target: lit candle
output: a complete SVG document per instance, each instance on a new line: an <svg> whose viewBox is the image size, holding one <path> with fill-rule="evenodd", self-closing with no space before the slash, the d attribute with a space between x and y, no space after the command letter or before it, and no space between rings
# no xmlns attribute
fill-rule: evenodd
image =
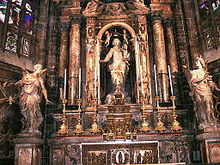
<svg viewBox="0 0 220 165"><path fill-rule="evenodd" d="M141 81L141 88L142 96L144 96L144 92L143 83L143 79L142 66L140 67Z"/></svg>
<svg viewBox="0 0 220 165"><path fill-rule="evenodd" d="M157 77L156 65L154 65L154 73L155 77L154 75L155 81L155 88L156 96L158 96L158 90Z"/></svg>
<svg viewBox="0 0 220 165"><path fill-rule="evenodd" d="M64 74L64 86L63 99L66 99L66 95L67 83L67 69L65 69Z"/></svg>
<svg viewBox="0 0 220 165"><path fill-rule="evenodd" d="M81 92L81 68L79 68L79 83L78 81L79 85L78 84L79 89L78 97L80 100Z"/></svg>
<svg viewBox="0 0 220 165"><path fill-rule="evenodd" d="M96 99L96 94L97 92L96 89L97 91L96 86L96 73L97 75L96 71L96 67L94 70L94 96Z"/></svg>
<svg viewBox="0 0 220 165"><path fill-rule="evenodd" d="M170 65L168 65L168 70L169 80L170 84L171 94L173 97L174 95L173 87L171 74Z"/></svg>

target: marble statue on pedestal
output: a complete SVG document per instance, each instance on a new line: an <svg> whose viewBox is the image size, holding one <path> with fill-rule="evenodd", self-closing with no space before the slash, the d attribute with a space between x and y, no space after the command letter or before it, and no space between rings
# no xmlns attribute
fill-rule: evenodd
<svg viewBox="0 0 220 165"><path fill-rule="evenodd" d="M196 63L197 69L190 70L188 69L187 71L188 79L191 89L191 95L193 99L194 103L194 108L198 122L199 122L199 128L202 129L208 124L211 123L216 122L215 112L216 112L213 101L213 93L211 93L215 90L219 90L216 85L212 80L212 78L208 72L206 68L206 65L204 59L200 57L201 58L198 58Z"/></svg>
<svg viewBox="0 0 220 165"><path fill-rule="evenodd" d="M117 38L116 37L113 41L113 48L110 49L104 60L100 60L100 62L107 62L111 59L112 59L112 63L109 66L109 70L111 73L111 79L114 86L114 91L115 91L119 89L121 90L122 95L126 95L124 91L125 81L126 76L128 72L129 68L130 54L127 49L128 49L127 45L125 43L121 48L121 43L119 39ZM116 93L114 92L113 93L108 95L106 101L109 105L113 101L112 98L112 94Z"/></svg>
<svg viewBox="0 0 220 165"><path fill-rule="evenodd" d="M40 133L38 129L43 120L43 117L41 113L40 106L41 99L41 95L43 95L45 99L47 104L51 103L48 99L47 95L47 91L45 88L43 80L41 76L46 70L42 70L42 65L37 63L34 67L34 72L32 73L27 73L29 72L24 73L23 78L15 84L21 86L21 90L19 103L21 109L21 113L23 117L22 122L23 126L22 133Z"/></svg>

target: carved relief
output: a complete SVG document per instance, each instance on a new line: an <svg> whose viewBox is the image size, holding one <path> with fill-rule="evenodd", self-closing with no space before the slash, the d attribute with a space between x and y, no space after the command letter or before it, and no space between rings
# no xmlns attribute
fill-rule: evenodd
<svg viewBox="0 0 220 165"><path fill-rule="evenodd" d="M220 144L218 143L208 143L209 156L208 154L209 158L209 160L210 162L208 163L220 163Z"/></svg>
<svg viewBox="0 0 220 165"><path fill-rule="evenodd" d="M176 146L175 142L167 141L165 142L160 143L160 157L161 163L168 163L177 162L177 159Z"/></svg>
<svg viewBox="0 0 220 165"><path fill-rule="evenodd" d="M115 149L117 150L112 150L111 152L111 156L112 160L111 161L113 165L120 164L128 164L130 161L130 153L129 149Z"/></svg>
<svg viewBox="0 0 220 165"><path fill-rule="evenodd" d="M126 13L126 9L123 3L114 3L110 4L107 4L103 13L103 14L108 15L124 15L122 14Z"/></svg>
<svg viewBox="0 0 220 165"><path fill-rule="evenodd" d="M65 148L65 154L68 155L71 161L76 164L81 164L81 150L79 145L66 145Z"/></svg>
<svg viewBox="0 0 220 165"><path fill-rule="evenodd" d="M63 150L55 149L53 151L53 157L52 162L53 160L53 165L63 165L64 163L64 157Z"/></svg>
<svg viewBox="0 0 220 165"><path fill-rule="evenodd" d="M24 165L22 164L27 165L32 165L32 149L31 148L28 148L24 149L20 149L19 152L19 163L17 164L22 165Z"/></svg>
<svg viewBox="0 0 220 165"><path fill-rule="evenodd" d="M86 164L89 165L95 165L93 164L100 165L106 165L107 163L107 155L106 151L89 151L87 155L87 160Z"/></svg>
<svg viewBox="0 0 220 165"><path fill-rule="evenodd" d="M87 44L86 63L86 81L85 90L87 93L87 102L89 106L93 105L94 97L95 99L94 90L94 79L95 73L94 75L95 65L95 49L97 42L95 36L95 20L93 19L89 19L88 17L87 22L87 37L86 35Z"/></svg>
<svg viewBox="0 0 220 165"><path fill-rule="evenodd" d="M131 10L148 10L146 6L144 4L144 0L128 0L126 3L127 8Z"/></svg>
<svg viewBox="0 0 220 165"><path fill-rule="evenodd" d="M134 163L139 164L152 164L153 162L153 151L151 150L135 150L134 153Z"/></svg>
<svg viewBox="0 0 220 165"><path fill-rule="evenodd" d="M101 165L105 165L110 164L114 165L119 164L151 164L158 163L157 143L124 143L118 144L98 144L92 145L94 144L88 145L83 145L82 148L82 155L83 159L82 160L84 165L96 165L94 164Z"/></svg>
<svg viewBox="0 0 220 165"><path fill-rule="evenodd" d="M86 14L94 14L98 13L102 11L102 5L103 3L99 0L91 0L90 3L89 1L86 7L86 8L83 13Z"/></svg>

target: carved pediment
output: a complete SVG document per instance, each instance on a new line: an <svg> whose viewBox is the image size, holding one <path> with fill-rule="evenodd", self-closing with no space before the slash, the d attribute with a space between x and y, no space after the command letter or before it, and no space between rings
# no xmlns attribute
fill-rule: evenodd
<svg viewBox="0 0 220 165"><path fill-rule="evenodd" d="M126 8L124 4L125 3L110 3L106 5L105 8L105 9L102 14L105 15L112 15L110 16L117 15L124 15L126 12Z"/></svg>
<svg viewBox="0 0 220 165"><path fill-rule="evenodd" d="M86 15L90 16L95 14L96 15L107 15L112 16L127 15L128 13L137 12L141 12L145 13L149 11L149 9L145 6L143 1L141 0L129 0L126 2L120 2L104 3L98 0L91 0L87 5L85 10L83 11L84 15Z"/></svg>

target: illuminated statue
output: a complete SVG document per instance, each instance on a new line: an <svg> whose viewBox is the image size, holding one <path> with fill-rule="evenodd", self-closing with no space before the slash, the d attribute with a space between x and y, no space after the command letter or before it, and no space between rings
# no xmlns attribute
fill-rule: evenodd
<svg viewBox="0 0 220 165"><path fill-rule="evenodd" d="M113 63L109 65L109 69L111 73L111 77L115 90L117 86L121 87L119 88L123 90L125 85L125 79L129 68L130 54L127 49L127 45L125 43L122 48L120 45L120 43L121 43L119 39L115 38L113 41L113 48L110 49L104 60L100 60L100 62L107 62L111 59L112 59Z"/></svg>
<svg viewBox="0 0 220 165"><path fill-rule="evenodd" d="M23 116L22 124L23 122L23 128L22 133L39 133L38 127L39 127L43 120L43 119L40 108L41 96L42 95L43 95L45 99L47 104L51 103L48 99L47 95L47 91L45 88L43 80L41 76L46 70L42 70L42 65L37 63L34 67L34 72L32 73L26 73L24 74L22 79L16 83L16 85L20 85L22 88L20 95L20 99L19 101L21 109L21 112Z"/></svg>
<svg viewBox="0 0 220 165"><path fill-rule="evenodd" d="M115 86L121 86L123 85L125 81L125 77L128 70L129 60L130 60L128 52L126 52L127 50L120 47L120 40L116 38L116 39L113 40L113 48L111 48L109 52L106 56L105 59L100 61L101 62L108 62L112 57L113 61L112 64L109 65L109 69L111 73L112 81Z"/></svg>
<svg viewBox="0 0 220 165"><path fill-rule="evenodd" d="M202 128L208 123L217 121L214 113L215 111L213 101L213 95L212 91L215 90L219 90L213 82L211 77L207 71L205 62L200 56L197 61L196 63L197 69L192 70L188 70L188 80L192 91L191 93L193 98L194 104L194 109L196 113L197 118L200 124L200 128Z"/></svg>

